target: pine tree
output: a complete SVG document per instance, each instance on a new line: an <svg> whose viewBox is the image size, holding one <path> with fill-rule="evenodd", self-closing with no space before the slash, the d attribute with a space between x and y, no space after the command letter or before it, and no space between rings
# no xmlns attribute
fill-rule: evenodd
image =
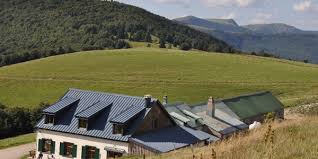
<svg viewBox="0 0 318 159"><path fill-rule="evenodd" d="M165 42L164 38L160 38L159 44L159 48L166 48L165 43Z"/></svg>
<svg viewBox="0 0 318 159"><path fill-rule="evenodd" d="M144 42L145 41L146 42L150 42L151 44L152 40L151 35L149 32L147 32L145 38Z"/></svg>

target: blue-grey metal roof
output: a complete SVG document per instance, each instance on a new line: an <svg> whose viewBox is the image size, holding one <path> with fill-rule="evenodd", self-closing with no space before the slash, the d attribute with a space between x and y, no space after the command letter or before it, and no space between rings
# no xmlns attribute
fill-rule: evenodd
<svg viewBox="0 0 318 159"><path fill-rule="evenodd" d="M95 115L99 113L99 112L103 110L107 107L111 106L112 103L108 102L98 101L98 102L89 107L81 112L77 113L79 114L74 115L79 118L86 118L86 119L90 118Z"/></svg>
<svg viewBox="0 0 318 159"><path fill-rule="evenodd" d="M66 97L62 99L57 102L51 106L43 110L44 113L54 114L67 107L68 107L74 103L79 100L78 98Z"/></svg>
<svg viewBox="0 0 318 159"><path fill-rule="evenodd" d="M199 120L201 124L203 124L220 133L226 135L232 134L238 131L238 129L245 129L249 127L247 125L236 118L229 115L220 110L216 107L215 117L210 116L206 114L207 107L207 103L203 103L199 105L191 106L186 105L188 104L183 103L180 103L176 104L166 105L165 108L169 111L174 111L183 116L189 118L197 118L192 115L185 113L185 111L188 111L196 115L201 118ZM180 110L181 111L176 111L176 110Z"/></svg>
<svg viewBox="0 0 318 159"><path fill-rule="evenodd" d="M143 97L138 97L123 95L90 91L81 90L77 89L70 89L62 98L62 100L70 98L73 99L79 99L79 102L77 104L73 104L70 108L57 118L54 125L48 125L44 123L44 116L36 126L36 128L75 134L107 139L121 141L128 141L128 139L134 131L138 126L147 114L151 108L146 108L132 123L128 125L128 132L121 136L112 134L113 124L109 121L124 111L131 107L140 107L140 109L145 108L145 101ZM103 110L96 116L92 119L88 121L89 127L87 131L79 130L78 127L78 118L75 117L76 114L85 110L91 106L99 101L107 103L112 103L112 105L108 107ZM51 107L57 107L55 104ZM53 109L49 107L48 110Z"/></svg>
<svg viewBox="0 0 318 159"><path fill-rule="evenodd" d="M238 129L243 130L248 128L249 126L243 122L236 118L231 116L231 115L228 114L219 109L216 109L215 112L215 118L216 118Z"/></svg>
<svg viewBox="0 0 318 159"><path fill-rule="evenodd" d="M121 113L109 121L116 123L121 123L123 124L130 120L130 119L134 117L139 113L145 109L147 108L144 107L137 106L133 106L131 107L126 110L125 110Z"/></svg>
<svg viewBox="0 0 318 159"><path fill-rule="evenodd" d="M187 115L182 111L184 110L191 111L191 110L188 106L188 105L184 103L179 102L177 103L168 104L164 105L165 108L177 123L181 126L188 126L192 128L196 128L202 125L201 121L203 121Z"/></svg>
<svg viewBox="0 0 318 159"><path fill-rule="evenodd" d="M161 153L167 152L194 144L198 143L200 141L216 141L220 139L216 137L206 133L199 130L195 130L190 128L178 126L176 127L167 128L159 130L158 130L154 132L144 134L142 135L134 136L129 140L137 144L143 145L143 146L156 152Z"/></svg>

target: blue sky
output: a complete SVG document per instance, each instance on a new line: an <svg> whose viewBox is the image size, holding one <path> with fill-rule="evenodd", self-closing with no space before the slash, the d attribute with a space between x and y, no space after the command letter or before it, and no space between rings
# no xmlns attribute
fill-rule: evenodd
<svg viewBox="0 0 318 159"><path fill-rule="evenodd" d="M191 15L203 18L234 18L240 25L260 23L284 23L295 26L301 29L308 30L318 30L318 0L119 0L119 1L141 7L154 13L171 19L184 16Z"/></svg>

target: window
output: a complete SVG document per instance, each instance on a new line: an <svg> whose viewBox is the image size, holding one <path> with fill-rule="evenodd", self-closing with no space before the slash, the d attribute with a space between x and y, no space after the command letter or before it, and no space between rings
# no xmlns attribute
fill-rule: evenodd
<svg viewBox="0 0 318 159"><path fill-rule="evenodd" d="M158 125L158 119L153 119L152 122L152 128L156 129L156 128L160 127Z"/></svg>
<svg viewBox="0 0 318 159"><path fill-rule="evenodd" d="M41 152L47 153L51 153L53 154L55 150L55 142L50 139L39 139L38 144L38 151Z"/></svg>
<svg viewBox="0 0 318 159"><path fill-rule="evenodd" d="M95 147L89 146L83 146L82 149L82 158L87 159L99 159L100 157L99 149Z"/></svg>
<svg viewBox="0 0 318 159"><path fill-rule="evenodd" d="M60 143L60 155L68 157L76 157L77 153L77 145L75 145L72 143L66 142L62 142L64 143Z"/></svg>
<svg viewBox="0 0 318 159"><path fill-rule="evenodd" d="M123 156L123 154L118 152L107 151L107 158L113 159L118 158Z"/></svg>
<svg viewBox="0 0 318 159"><path fill-rule="evenodd" d="M45 124L54 124L54 115L45 115Z"/></svg>
<svg viewBox="0 0 318 159"><path fill-rule="evenodd" d="M86 119L79 119L79 128L86 129L87 129L88 123Z"/></svg>
<svg viewBox="0 0 318 159"><path fill-rule="evenodd" d="M124 131L124 125L117 124L113 124L113 134L119 134L123 135Z"/></svg>
<svg viewBox="0 0 318 159"><path fill-rule="evenodd" d="M42 153L43 152L50 152L51 150L51 148L52 140L44 140L44 145Z"/></svg>

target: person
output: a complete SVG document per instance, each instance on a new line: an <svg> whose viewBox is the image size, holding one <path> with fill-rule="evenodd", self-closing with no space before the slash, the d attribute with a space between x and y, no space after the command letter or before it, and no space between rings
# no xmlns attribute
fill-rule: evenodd
<svg viewBox="0 0 318 159"><path fill-rule="evenodd" d="M43 156L42 152L41 152L38 157L38 159L42 159L43 157Z"/></svg>

